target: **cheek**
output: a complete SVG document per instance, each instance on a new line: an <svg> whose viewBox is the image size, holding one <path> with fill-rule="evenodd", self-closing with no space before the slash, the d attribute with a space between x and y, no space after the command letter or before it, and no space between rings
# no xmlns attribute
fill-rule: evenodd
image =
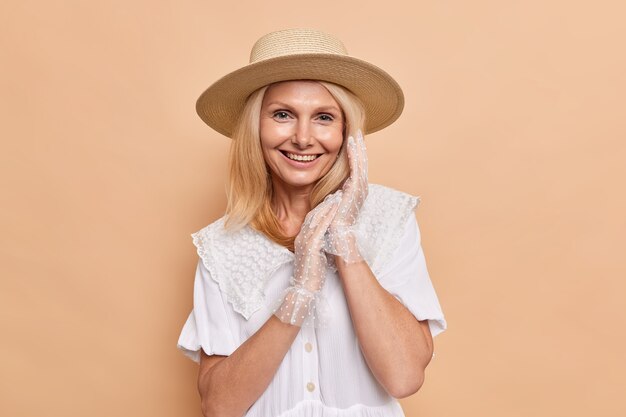
<svg viewBox="0 0 626 417"><path fill-rule="evenodd" d="M264 147L268 140L271 136L271 132L270 125L262 119L261 120L259 126L259 133L262 146L263 144Z"/></svg>
<svg viewBox="0 0 626 417"><path fill-rule="evenodd" d="M343 145L344 141L343 137L340 135L337 139L335 143L335 149L337 153L340 151Z"/></svg>
<svg viewBox="0 0 626 417"><path fill-rule="evenodd" d="M339 153L342 147L343 143L343 138L341 135L337 135L324 142L324 148L325 146L327 152L335 154Z"/></svg>
<svg viewBox="0 0 626 417"><path fill-rule="evenodd" d="M343 142L343 137L342 130L340 129L324 127L319 127L314 134L316 138L325 149L327 152L332 153L339 152Z"/></svg>
<svg viewBox="0 0 626 417"><path fill-rule="evenodd" d="M271 149L280 144L279 140L280 136L273 127L270 123L261 123L260 128L260 139L261 145L264 151Z"/></svg>
<svg viewBox="0 0 626 417"><path fill-rule="evenodd" d="M266 164L269 164L270 160L270 158L268 154L268 149L264 146L262 146L262 155L264 160Z"/></svg>

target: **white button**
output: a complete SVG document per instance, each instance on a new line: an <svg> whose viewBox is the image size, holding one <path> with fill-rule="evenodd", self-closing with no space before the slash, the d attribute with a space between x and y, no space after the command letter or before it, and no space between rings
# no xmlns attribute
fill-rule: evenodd
<svg viewBox="0 0 626 417"><path fill-rule="evenodd" d="M308 382L310 383L307 383L307 387L308 391L313 392L315 388L315 384L311 383L313 382Z"/></svg>
<svg viewBox="0 0 626 417"><path fill-rule="evenodd" d="M305 349L307 352L311 352L313 347L311 343L307 342L305 345Z"/></svg>

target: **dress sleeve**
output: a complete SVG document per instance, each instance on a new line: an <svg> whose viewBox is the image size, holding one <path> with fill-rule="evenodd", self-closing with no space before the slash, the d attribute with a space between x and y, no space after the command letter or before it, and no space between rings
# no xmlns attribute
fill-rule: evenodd
<svg viewBox="0 0 626 417"><path fill-rule="evenodd" d="M178 341L177 347L187 356L196 362L200 363L200 347L208 355L230 355L237 347L231 326L233 318L228 313L226 301L222 296L218 283L213 280L208 270L200 259L198 263L195 275L193 301L193 309L184 325Z"/></svg>
<svg viewBox="0 0 626 417"><path fill-rule="evenodd" d="M421 244L421 236L415 215L410 214L406 223L403 236L392 258L379 274L379 282L385 289L393 295L419 320L428 320L430 330L433 337L446 330L447 324L436 293L430 278Z"/></svg>

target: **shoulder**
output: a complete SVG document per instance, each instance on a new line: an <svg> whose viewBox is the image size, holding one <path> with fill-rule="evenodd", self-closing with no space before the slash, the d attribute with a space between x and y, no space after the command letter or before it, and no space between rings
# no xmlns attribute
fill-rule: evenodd
<svg viewBox="0 0 626 417"><path fill-rule="evenodd" d="M193 233L191 233L192 238L196 239L206 235L219 235L225 231L225 226L226 216L224 215Z"/></svg>
<svg viewBox="0 0 626 417"><path fill-rule="evenodd" d="M194 244L198 250L198 255L202 256L201 250L202 251L210 249L209 244L217 240L225 240L229 239L234 240L240 239L242 235L241 231L238 233L227 233L225 225L226 225L226 216L223 216L199 230L191 234Z"/></svg>
<svg viewBox="0 0 626 417"><path fill-rule="evenodd" d="M265 284L275 270L281 265L292 260L291 252L268 239L267 237L248 226L232 231L225 228L226 217L224 216L191 234L195 246L203 267L208 271L211 279L219 284L219 288L233 308L237 312L247 319L262 306Z"/></svg>
<svg viewBox="0 0 626 417"><path fill-rule="evenodd" d="M368 195L364 203L364 209L373 210L384 210L393 207L397 207L400 209L408 209L412 210L418 205L421 200L420 196L415 196L405 192L386 186L379 184L370 183L368 189Z"/></svg>
<svg viewBox="0 0 626 417"><path fill-rule="evenodd" d="M399 245L406 231L412 224L409 220L414 219L414 212L421 200L420 196L416 196L396 189L378 184L369 184L368 194L358 219L356 228L359 235L363 253L374 273L380 272L388 262Z"/></svg>
<svg viewBox="0 0 626 417"><path fill-rule="evenodd" d="M235 262L250 258L256 260L260 258L275 258L284 261L284 254L290 254L289 250L279 245L272 241L263 234L249 226L245 226L239 229L232 230L226 227L226 216L223 216L199 230L191 234L192 240L198 251L198 255L204 260L209 260L216 264L218 260L223 263L232 261Z"/></svg>

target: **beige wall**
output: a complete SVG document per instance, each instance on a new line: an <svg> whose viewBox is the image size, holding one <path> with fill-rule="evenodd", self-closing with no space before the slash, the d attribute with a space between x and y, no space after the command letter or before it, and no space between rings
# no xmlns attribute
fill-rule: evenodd
<svg viewBox="0 0 626 417"><path fill-rule="evenodd" d="M435 340L437 355L429 367L422 391L402 402L408 416L617 416L626 413L620 394L626 392L624 284L626 146L625 97L626 90L625 9L622 2L531 1L305 2L111 1L101 2L4 0L0 6L0 205L2 212L0 227L0 416L200 416L194 364L175 349L177 338L191 306L196 255L189 234L217 218L224 209L225 156L229 140L210 130L194 113L195 99L209 83L246 62L252 42L266 32L296 26L312 26L339 35L353 55L375 62L395 76L406 93L406 110L395 125L368 137L371 180L422 196L418 214L429 269L449 324L449 329Z"/></svg>

